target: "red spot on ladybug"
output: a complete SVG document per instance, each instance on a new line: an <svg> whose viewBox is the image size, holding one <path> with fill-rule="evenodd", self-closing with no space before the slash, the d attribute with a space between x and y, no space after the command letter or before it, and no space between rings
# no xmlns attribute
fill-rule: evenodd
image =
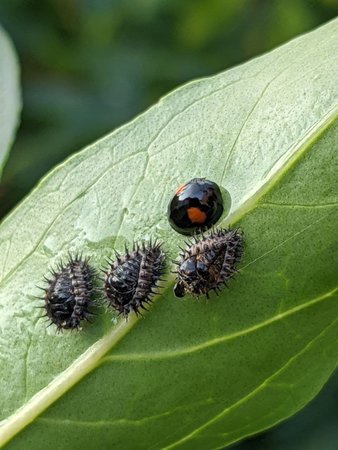
<svg viewBox="0 0 338 450"><path fill-rule="evenodd" d="M187 214L189 219L191 223L197 223L202 225L206 222L207 218L207 217L206 213L202 211L197 207L191 207L187 209Z"/></svg>

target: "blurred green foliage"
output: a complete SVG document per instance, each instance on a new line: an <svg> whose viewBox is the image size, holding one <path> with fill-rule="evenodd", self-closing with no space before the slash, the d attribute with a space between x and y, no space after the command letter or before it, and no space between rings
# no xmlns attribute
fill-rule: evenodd
<svg viewBox="0 0 338 450"><path fill-rule="evenodd" d="M319 395L304 409L290 419L269 431L248 439L244 442L231 446L231 450L338 450L338 372L336 371Z"/></svg>
<svg viewBox="0 0 338 450"><path fill-rule="evenodd" d="M69 155L138 114L176 86L194 78L211 75L267 51L301 33L309 30L336 16L338 11L338 0L132 0L0 0L0 21L14 41L21 62L24 106L21 126L0 186L0 218L16 205L48 170ZM338 407L338 374L336 374L320 396L298 415L271 431L233 447L239 450L318 450L332 450L338 447Z"/></svg>

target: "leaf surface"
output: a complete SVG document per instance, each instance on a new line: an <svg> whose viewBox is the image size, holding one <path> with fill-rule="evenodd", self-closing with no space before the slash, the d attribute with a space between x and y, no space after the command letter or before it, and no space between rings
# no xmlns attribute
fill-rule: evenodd
<svg viewBox="0 0 338 450"><path fill-rule="evenodd" d="M55 448L198 449L219 448L264 429L295 413L316 395L335 368L338 354L337 247L337 221L338 67L336 63L338 31L336 20L267 54L217 76L193 82L173 92L137 119L83 150L50 173L2 225L0 247L0 365L2 415L1 442L14 449L45 449L55 442ZM232 199L231 214L220 223L240 225L245 234L245 253L241 263L241 273L220 296L206 300L177 299L172 295L173 277L169 276L162 293L143 320L131 317L128 323L112 321L108 313L101 314L94 323L80 332L58 334L39 317L36 286L47 270L69 251L82 250L97 268L104 264L104 258L136 239L161 238L171 257L175 257L183 240L168 226L166 207L177 185L194 177L207 177L228 190Z"/></svg>

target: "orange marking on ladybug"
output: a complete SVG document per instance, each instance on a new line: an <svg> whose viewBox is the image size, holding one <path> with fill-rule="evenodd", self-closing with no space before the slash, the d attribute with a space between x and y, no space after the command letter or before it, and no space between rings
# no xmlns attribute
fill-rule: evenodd
<svg viewBox="0 0 338 450"><path fill-rule="evenodd" d="M186 183L182 183L177 189L175 192L176 196L177 195L181 194L185 187L186 187Z"/></svg>
<svg viewBox="0 0 338 450"><path fill-rule="evenodd" d="M207 217L207 215L197 207L191 207L187 209L187 213L189 220L193 223L205 224Z"/></svg>

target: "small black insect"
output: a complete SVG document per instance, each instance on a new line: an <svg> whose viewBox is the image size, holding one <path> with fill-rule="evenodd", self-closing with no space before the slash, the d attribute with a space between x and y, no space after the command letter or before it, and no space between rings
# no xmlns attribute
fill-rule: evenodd
<svg viewBox="0 0 338 450"><path fill-rule="evenodd" d="M221 217L224 209L223 204L223 200L220 188L217 184L204 178L195 178L178 187L168 206L168 216L169 222L174 230L181 234L189 235L211 228Z"/></svg>
<svg viewBox="0 0 338 450"><path fill-rule="evenodd" d="M79 255L73 257L69 255L66 264L61 263L57 265L57 269L50 270L51 278L45 277L45 280L48 286L43 289L45 293L42 298L45 302L46 317L50 319L52 323L56 325L58 330L67 329L79 329L82 320L89 320L94 315L90 310L94 303L93 298L93 278L95 275L95 270L88 265L89 258L82 259Z"/></svg>
<svg viewBox="0 0 338 450"><path fill-rule="evenodd" d="M209 232L207 235L200 237L195 237L194 242L187 244L187 248L182 250L179 261L174 262L178 267L176 272L177 276L177 281L174 287L174 292L177 297L182 297L188 293L195 296L206 295L209 299L209 291L213 290L217 293L236 272L236 263L240 260L242 253L243 237L241 232L237 229L220 229Z"/></svg>
<svg viewBox="0 0 338 450"><path fill-rule="evenodd" d="M104 293L109 306L126 318L132 310L137 314L141 314L140 309L146 309L145 304L150 303L152 295L159 293L154 290L165 271L165 254L161 248L161 243L156 242L154 243L145 244L144 242L140 245L134 243L133 250L129 252L126 247L124 256L116 252L116 261L108 260L109 266L107 270L104 270L105 275L104 280Z"/></svg>

